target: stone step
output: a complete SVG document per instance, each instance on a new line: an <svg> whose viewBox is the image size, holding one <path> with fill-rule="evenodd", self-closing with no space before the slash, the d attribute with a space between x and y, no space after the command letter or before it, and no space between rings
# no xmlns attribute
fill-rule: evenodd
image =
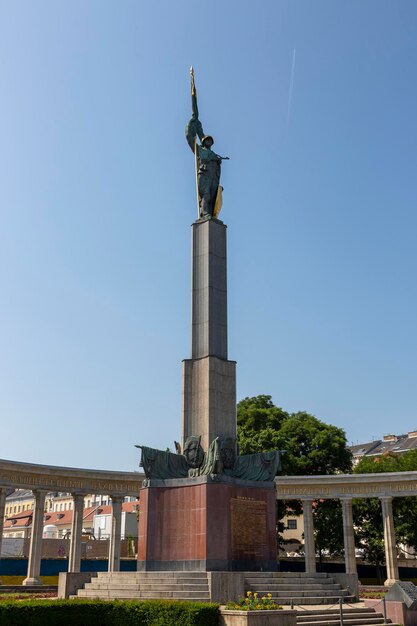
<svg viewBox="0 0 417 626"><path fill-rule="evenodd" d="M311 609L305 610L299 613L297 618L304 622L304 618L311 618L313 621L316 616L319 620L323 616L330 617L334 615L336 617L340 615L340 610L338 606L333 608L323 609ZM380 617L381 615L380 613L376 613L373 608L359 607L347 607L343 604L343 615L347 614L352 615L372 615Z"/></svg>
<svg viewBox="0 0 417 626"><path fill-rule="evenodd" d="M305 590L302 588L292 591L283 591L269 590L269 587L265 586L263 590L257 592L258 596L267 595L269 592L274 597L280 598L285 597L289 598L296 597L338 597L336 598L344 597L349 595L349 591L345 589L329 590L311 591Z"/></svg>
<svg viewBox="0 0 417 626"><path fill-rule="evenodd" d="M362 617L352 618L348 616L347 617L343 616L343 624L346 624L346 626L362 626L362 624L384 624L384 617L367 617L369 616ZM340 626L340 617L336 619L336 616L330 618L322 618L322 621L306 622L299 622L297 619L297 624L303 624L303 626ZM391 624L392 623L387 620L387 623Z"/></svg>
<svg viewBox="0 0 417 626"><path fill-rule="evenodd" d="M251 574L245 577L245 582L256 584L262 582L266 580L270 581L275 584L290 585L300 585L313 584L325 586L333 584L337 584L332 577L326 578L325 579L321 578L317 579L312 577L302 579L292 578L283 578L268 576L259 577L255 577Z"/></svg>
<svg viewBox="0 0 417 626"><path fill-rule="evenodd" d="M340 598L340 594L335 596L310 596L280 597L272 596L272 600L281 605L292 605L290 604L303 606L306 605L320 605L337 604ZM344 602L356 602L355 596L347 595L343 597Z"/></svg>
<svg viewBox="0 0 417 626"><path fill-rule="evenodd" d="M299 583L291 584L287 582L270 582L262 581L250 582L250 578L249 580L245 580L247 586L250 591L258 591L258 589L265 589L267 586L269 590L284 591L291 591L299 589L315 591L327 590L331 590L340 589L340 585L335 583L331 583L326 585L314 584L313 583L305 584L300 585Z"/></svg>
<svg viewBox="0 0 417 626"><path fill-rule="evenodd" d="M132 584L139 585L146 584L150 585L167 584L173 585L174 584L208 584L207 578L181 578L177 579L171 578L144 578L146 579L131 578L107 577L107 578L101 577L103 578L96 578L92 579L91 584Z"/></svg>
<svg viewBox="0 0 417 626"><path fill-rule="evenodd" d="M207 572L177 571L179 572L171 571L164 571L158 572L154 571L144 572L135 572L98 572L97 576L100 578L107 577L112 577L128 578L130 577L145 578L149 577L154 578L163 578L161 577L176 578L188 577L197 578L207 578Z"/></svg>
<svg viewBox="0 0 417 626"><path fill-rule="evenodd" d="M132 584L117 582L106 583L96 582L86 583L84 587L86 589L95 589L99 590L104 589L110 589L117 590L119 589L143 591L151 591L155 589L159 591L183 591L185 590L196 591L200 590L205 591L209 590L208 584L202 584L192 583L184 584L180 583L176 584L172 583L145 584L147 583Z"/></svg>
<svg viewBox="0 0 417 626"><path fill-rule="evenodd" d="M202 601L206 602L210 600L210 596L209 592L195 591L157 591L119 590L115 591L110 589L108 590L95 590L80 589L77 597L112 599L122 598L127 599L157 599L161 598L172 599L176 599L196 601Z"/></svg>
<svg viewBox="0 0 417 626"><path fill-rule="evenodd" d="M247 575L251 577L258 577L281 578L301 578L303 579L308 578L312 578L316 579L321 578L328 578L332 576L325 572L314 573L300 572L248 572Z"/></svg>
<svg viewBox="0 0 417 626"><path fill-rule="evenodd" d="M304 611L297 616L297 624L312 624L316 626L316 622L338 620L340 616L340 612L338 608L336 611L330 610L332 611L326 610L318 611L312 614ZM343 608L343 613L344 621L349 619L361 619L361 620L377 618L378 619L383 619L383 615L380 613L376 613L373 611L368 611L365 609L355 609L351 610Z"/></svg>

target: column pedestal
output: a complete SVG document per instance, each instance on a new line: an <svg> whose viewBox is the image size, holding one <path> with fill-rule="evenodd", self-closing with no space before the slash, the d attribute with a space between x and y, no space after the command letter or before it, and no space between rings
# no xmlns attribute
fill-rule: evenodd
<svg viewBox="0 0 417 626"><path fill-rule="evenodd" d="M224 476L214 480L209 476L174 480L150 480L150 486L142 489L140 493L140 507L138 549L138 571L252 571L256 570L273 571L277 569L276 522L275 488L273 483L240 480Z"/></svg>

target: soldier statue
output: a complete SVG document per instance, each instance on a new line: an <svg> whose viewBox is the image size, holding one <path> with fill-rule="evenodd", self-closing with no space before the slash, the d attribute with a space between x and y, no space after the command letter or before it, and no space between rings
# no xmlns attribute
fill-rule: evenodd
<svg viewBox="0 0 417 626"><path fill-rule="evenodd" d="M197 188L199 211L199 217L202 218L208 216L213 217L217 217L221 207L222 195L222 188L220 185L221 161L230 159L227 157L222 157L217 154L211 149L214 143L212 135L205 135L199 117L197 102L197 94L195 86L193 67L190 68L191 81L192 115L186 127L186 139L191 149L195 155L196 167ZM201 142L201 146L197 141L197 135Z"/></svg>

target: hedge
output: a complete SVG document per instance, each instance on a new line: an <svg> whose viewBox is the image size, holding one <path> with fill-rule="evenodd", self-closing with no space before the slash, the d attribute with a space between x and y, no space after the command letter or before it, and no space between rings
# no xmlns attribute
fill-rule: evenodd
<svg viewBox="0 0 417 626"><path fill-rule="evenodd" d="M0 603L0 626L154 626L218 626L218 605L212 604L162 600L134 601L73 600L72 600L34 600L30 601L6 602Z"/></svg>

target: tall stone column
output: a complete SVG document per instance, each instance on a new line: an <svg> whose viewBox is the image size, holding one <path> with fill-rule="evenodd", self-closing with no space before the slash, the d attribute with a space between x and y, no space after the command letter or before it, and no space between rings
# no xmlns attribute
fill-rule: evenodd
<svg viewBox="0 0 417 626"><path fill-rule="evenodd" d="M40 573L42 546L43 527L44 519L44 513L46 493L45 491L34 491L33 493L35 502L32 520L30 547L27 575L22 584L27 586L30 585L42 585L40 578Z"/></svg>
<svg viewBox="0 0 417 626"><path fill-rule="evenodd" d="M314 528L312 508L312 499L303 499L302 502L304 525L304 540L305 562L305 571L308 573L316 573L315 541L314 538Z"/></svg>
<svg viewBox="0 0 417 626"><path fill-rule="evenodd" d="M109 548L108 571L111 572L116 572L120 571L120 553L121 531L121 524L122 504L123 498L118 496L116 497L112 497L112 522Z"/></svg>
<svg viewBox="0 0 417 626"><path fill-rule="evenodd" d="M354 530L353 523L352 502L352 498L341 498L343 521L344 547L345 559L345 572L348 574L356 574L357 572L355 551Z"/></svg>
<svg viewBox="0 0 417 626"><path fill-rule="evenodd" d="M397 560L396 538L393 518L392 497L390 496L380 497L382 507L385 554L387 573L387 579L384 584L388 586L393 584L399 580L399 572Z"/></svg>
<svg viewBox="0 0 417 626"><path fill-rule="evenodd" d="M70 548L69 553L68 572L80 572L81 556L81 548L82 530L83 520L84 500L84 496L79 494L73 494L73 516L71 529Z"/></svg>
<svg viewBox="0 0 417 626"><path fill-rule="evenodd" d="M236 362L228 360L227 335L227 280L226 225L218 219L199 219L192 226L192 319L191 358L183 361L182 447L188 437L201 435L201 444L205 452L215 437L220 436L236 437Z"/></svg>

